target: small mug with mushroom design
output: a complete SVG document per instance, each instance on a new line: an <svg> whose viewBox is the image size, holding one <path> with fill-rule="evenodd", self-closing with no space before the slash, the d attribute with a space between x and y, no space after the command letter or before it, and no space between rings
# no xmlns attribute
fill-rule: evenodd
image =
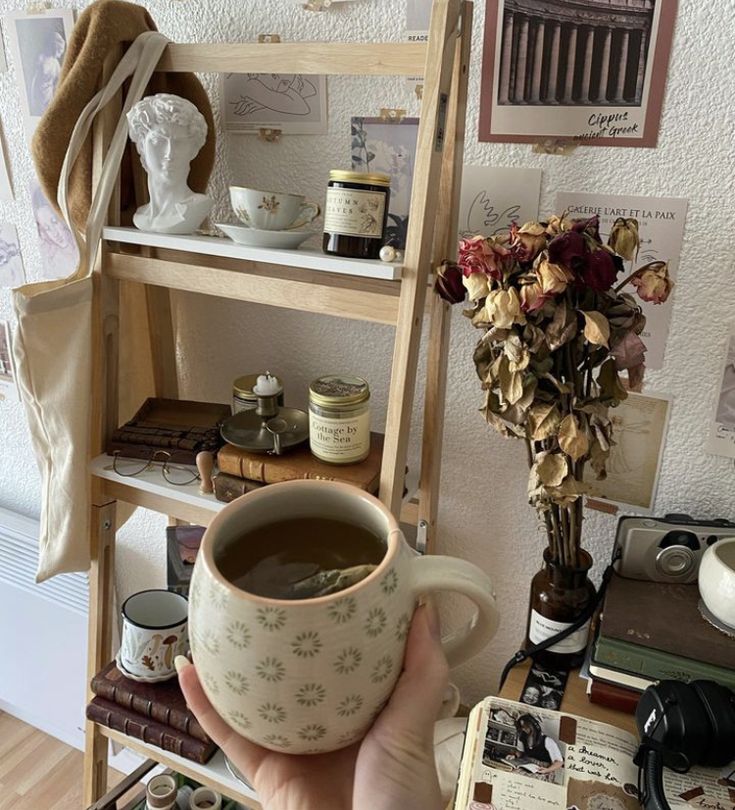
<svg viewBox="0 0 735 810"><path fill-rule="evenodd" d="M183 595L169 591L153 589L139 592L129 597L122 606L123 627L120 651L117 658L118 667L127 678L143 681L162 681L175 676L174 658L178 655L185 655L188 651L188 601Z"/></svg>

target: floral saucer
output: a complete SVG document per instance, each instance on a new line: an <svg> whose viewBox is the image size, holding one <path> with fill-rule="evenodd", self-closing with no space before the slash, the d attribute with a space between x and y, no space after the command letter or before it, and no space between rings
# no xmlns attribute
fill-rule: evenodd
<svg viewBox="0 0 735 810"><path fill-rule="evenodd" d="M275 249L295 249L304 241L317 233L316 231L296 230L269 230L257 229L239 225L216 223L217 227L236 243L248 246Z"/></svg>

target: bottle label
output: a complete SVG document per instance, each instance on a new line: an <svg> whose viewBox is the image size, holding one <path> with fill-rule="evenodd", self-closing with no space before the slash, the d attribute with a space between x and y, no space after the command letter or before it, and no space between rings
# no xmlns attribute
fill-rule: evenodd
<svg viewBox="0 0 735 810"><path fill-rule="evenodd" d="M532 610L529 631L529 640L534 644L538 644L567 629L572 623L554 621L543 616L536 610ZM586 647L589 631L590 619L584 625L559 642L548 648L549 652L565 654L577 653Z"/></svg>
<svg viewBox="0 0 735 810"><path fill-rule="evenodd" d="M386 199L386 193L340 188L327 188L324 221L324 231L334 234L356 236L371 239L382 239Z"/></svg>
<svg viewBox="0 0 735 810"><path fill-rule="evenodd" d="M320 416L310 412L309 419L309 432L311 449L315 456L328 462L349 463L361 460L367 455L370 444L370 412L366 409L364 413L347 418L339 419Z"/></svg>

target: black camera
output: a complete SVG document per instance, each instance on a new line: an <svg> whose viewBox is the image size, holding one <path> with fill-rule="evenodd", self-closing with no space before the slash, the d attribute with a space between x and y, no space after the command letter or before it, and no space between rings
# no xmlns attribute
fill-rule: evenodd
<svg viewBox="0 0 735 810"><path fill-rule="evenodd" d="M687 515L669 514L662 518L622 517L618 523L613 560L616 571L623 576L634 579L670 583L687 583L696 582L701 558L707 548L721 538L735 536L735 524L727 520L697 521Z"/></svg>

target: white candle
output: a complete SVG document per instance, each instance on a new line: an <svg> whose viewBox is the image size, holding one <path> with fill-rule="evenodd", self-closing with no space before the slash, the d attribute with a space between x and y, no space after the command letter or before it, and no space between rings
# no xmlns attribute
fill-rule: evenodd
<svg viewBox="0 0 735 810"><path fill-rule="evenodd" d="M281 388L276 377L266 373L266 375L259 375L257 379L256 384L253 388L253 393L259 396L273 396L279 394L281 390Z"/></svg>

